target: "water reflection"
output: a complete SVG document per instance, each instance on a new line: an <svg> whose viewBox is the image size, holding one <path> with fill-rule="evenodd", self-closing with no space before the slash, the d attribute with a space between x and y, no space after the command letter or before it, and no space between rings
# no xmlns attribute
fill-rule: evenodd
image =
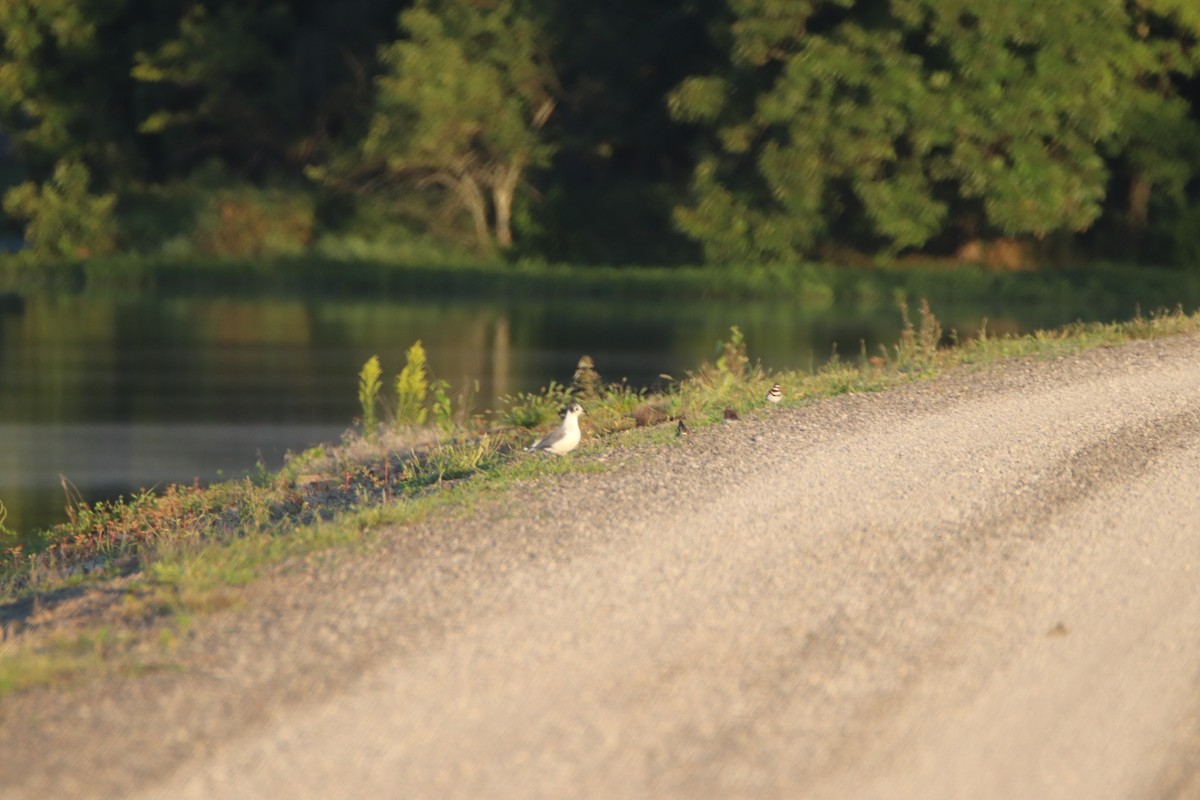
<svg viewBox="0 0 1200 800"><path fill-rule="evenodd" d="M901 321L894 307L808 312L785 303L710 304L498 303L440 300L384 301L362 300L52 296L27 299L21 313L0 315L0 499L9 507L8 527L24 531L64 519L61 473L88 499L110 497L140 487L240 475L261 460L278 467L286 451L337 438L358 412L355 390L358 369L373 353L381 356L387 385L402 366L406 348L423 339L434 376L451 382L453 396L480 411L495 408L504 395L536 389L551 380L568 381L580 354L591 354L605 379L650 385L663 373L678 377L715 355L715 346L735 323L744 331L753 357L774 369L819 367L836 348L846 358L896 340ZM971 336L985 315L993 333L1067 322L1059 309L1028 310L1009 316L978 308L938 309L946 327Z"/></svg>

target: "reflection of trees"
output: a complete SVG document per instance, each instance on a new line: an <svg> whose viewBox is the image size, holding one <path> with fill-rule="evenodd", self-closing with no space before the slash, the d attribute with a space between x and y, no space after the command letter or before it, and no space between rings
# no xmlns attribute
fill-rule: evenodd
<svg viewBox="0 0 1200 800"><path fill-rule="evenodd" d="M345 420L353 416L353 378L361 364L374 353L380 356L387 387L404 366L404 351L419 338L428 353L428 367L432 378L448 380L456 411L467 400L477 409L495 407L498 397L510 392L514 367L513 352L522 348L519 341L514 347L514 334L508 310L497 303L448 303L431 301L419 303L371 302L322 303L313 307L312 349L323 348L336 354L339 362L330 364L319 392L346 400Z"/></svg>
<svg viewBox="0 0 1200 800"><path fill-rule="evenodd" d="M502 313L495 321L495 332L492 348L492 383L494 399L510 394L511 350L511 334L509 318Z"/></svg>
<svg viewBox="0 0 1200 800"><path fill-rule="evenodd" d="M0 513L4 518L3 523L4 527L0 529L0 557L3 557L3 552L17 545L27 546L31 543L29 538L21 533L23 528L21 522L22 517L19 508L14 509L9 503L5 503L6 514Z"/></svg>
<svg viewBox="0 0 1200 800"><path fill-rule="evenodd" d="M456 412L474 412L495 408L500 398L510 393L512 362L512 338L509 317L502 309L489 307L476 307L464 310L462 324L446 326L447 339L438 342L437 349L444 363L431 365L433 372L447 378L450 384ZM443 330L440 323L430 327L436 331Z"/></svg>
<svg viewBox="0 0 1200 800"><path fill-rule="evenodd" d="M55 487L37 490L26 489L19 492L11 491L1 497L9 513L4 525L15 537L16 541L9 541L0 534L0 550L18 543L28 549L38 540L37 531L58 523L66 521L66 498L61 488ZM0 466L0 477L4 474L6 467Z"/></svg>
<svg viewBox="0 0 1200 800"><path fill-rule="evenodd" d="M119 315L115 302L110 300L44 296L29 300L24 315L16 317L0 317L0 366L0 419L8 421L66 421L88 416L106 416L111 402L114 358L113 334Z"/></svg>
<svg viewBox="0 0 1200 800"><path fill-rule="evenodd" d="M0 511L0 552L21 542L22 521L24 517L23 510L24 501L28 495L23 493L11 492L5 492L0 498L3 507ZM6 464L0 461L0 475L8 474L13 467L11 463Z"/></svg>
<svg viewBox="0 0 1200 800"><path fill-rule="evenodd" d="M199 339L189 347L193 357L205 358L208 363L200 368L200 374L187 378L202 395L197 399L205 415L215 420L272 419L287 420L310 419L305 410L313 405L314 394L322 391L321 381L315 373L314 305L304 299L245 299L208 301L193 307L189 315L194 319Z"/></svg>

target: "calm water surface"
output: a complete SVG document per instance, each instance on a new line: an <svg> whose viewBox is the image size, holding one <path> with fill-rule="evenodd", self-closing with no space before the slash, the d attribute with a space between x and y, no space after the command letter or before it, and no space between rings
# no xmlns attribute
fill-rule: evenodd
<svg viewBox="0 0 1200 800"><path fill-rule="evenodd" d="M746 335L752 357L771 369L810 368L825 362L835 347L849 357L894 341L901 327L897 310L889 305L874 309L805 311L790 303L680 304L499 303L434 300L397 301L246 298L187 298L49 296L29 298L23 312L0 314L0 499L8 508L7 528L23 532L65 520L66 485L88 500L110 498L143 487L238 476L262 463L278 468L287 452L339 438L357 415L356 380L361 364L374 353L382 358L386 387L404 365L404 352L417 338L424 341L434 377L448 380L459 400L465 390L477 412L496 408L504 395L537 389L552 380L568 383L580 354L591 354L606 381L624 378L639 386L653 384L661 373L678 377L715 356L716 343L737 323ZM986 315L990 331L1001 333L1066 323L1079 315L1057 309L972 308L935 308L945 327L971 336Z"/></svg>

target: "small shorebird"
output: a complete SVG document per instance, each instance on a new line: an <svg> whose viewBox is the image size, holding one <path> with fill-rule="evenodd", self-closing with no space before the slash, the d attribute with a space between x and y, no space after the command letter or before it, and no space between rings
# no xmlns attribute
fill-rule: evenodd
<svg viewBox="0 0 1200 800"><path fill-rule="evenodd" d="M687 436L690 432L683 418L680 418L677 425L676 432L677 437Z"/></svg>
<svg viewBox="0 0 1200 800"><path fill-rule="evenodd" d="M578 419L583 412L582 407L576 402L568 408L562 425L557 429L524 450L529 451L543 451L558 456L564 455L572 450L580 443L581 435Z"/></svg>
<svg viewBox="0 0 1200 800"><path fill-rule="evenodd" d="M782 399L782 390L780 384L775 383L768 392L765 399L773 404L778 404Z"/></svg>
<svg viewBox="0 0 1200 800"><path fill-rule="evenodd" d="M574 387L585 396L591 396L595 394L601 382L601 377L596 368L592 357L587 354L580 356L572 381Z"/></svg>
<svg viewBox="0 0 1200 800"><path fill-rule="evenodd" d="M726 407L723 412L723 422L727 424L731 423L740 419L739 415L735 409L731 407Z"/></svg>

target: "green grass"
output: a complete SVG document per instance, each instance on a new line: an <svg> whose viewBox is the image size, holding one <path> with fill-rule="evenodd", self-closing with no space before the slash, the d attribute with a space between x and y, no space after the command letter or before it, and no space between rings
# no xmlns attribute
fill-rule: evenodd
<svg viewBox="0 0 1200 800"><path fill-rule="evenodd" d="M64 682L85 674L93 675L112 669L144 671L148 665L127 658L133 635L126 631L115 631L106 625L80 632L52 635L34 647L8 642L0 641L0 697L13 691Z"/></svg>
<svg viewBox="0 0 1200 800"><path fill-rule="evenodd" d="M132 656L136 646L155 636L164 659L179 633L199 615L239 604L242 588L278 565L320 553L373 546L380 532L450 510L466 510L528 482L564 473L605 469L590 455L604 449L676 444L674 420L684 418L693 430L717 423L729 406L743 415L761 412L766 391L774 381L782 385L789 406L847 393L878 391L963 368L977 369L1016 357L1054 357L1095 347L1200 330L1200 316L1176 312L1109 324L1082 324L1021 336L981 336L944 348L942 326L924 302L893 346L831 363L813 372L769 372L745 358L747 344L734 328L718 359L655 394L616 384L588 388L585 444L568 458L532 457L519 450L558 419L547 410L574 396L566 387L551 384L542 395L519 395L495 415L498 426L486 431L477 419L447 437L433 430L395 429L298 454L281 471L207 486L170 486L160 494L145 492L116 502L77 506L69 522L42 533L39 544L27 551L17 546L0 555L0 604L54 598L56 592L122 577L122 600L99 627L64 641L45 635L0 638L0 694L108 669L139 669L146 659ZM101 568L83 575L83 565Z"/></svg>

